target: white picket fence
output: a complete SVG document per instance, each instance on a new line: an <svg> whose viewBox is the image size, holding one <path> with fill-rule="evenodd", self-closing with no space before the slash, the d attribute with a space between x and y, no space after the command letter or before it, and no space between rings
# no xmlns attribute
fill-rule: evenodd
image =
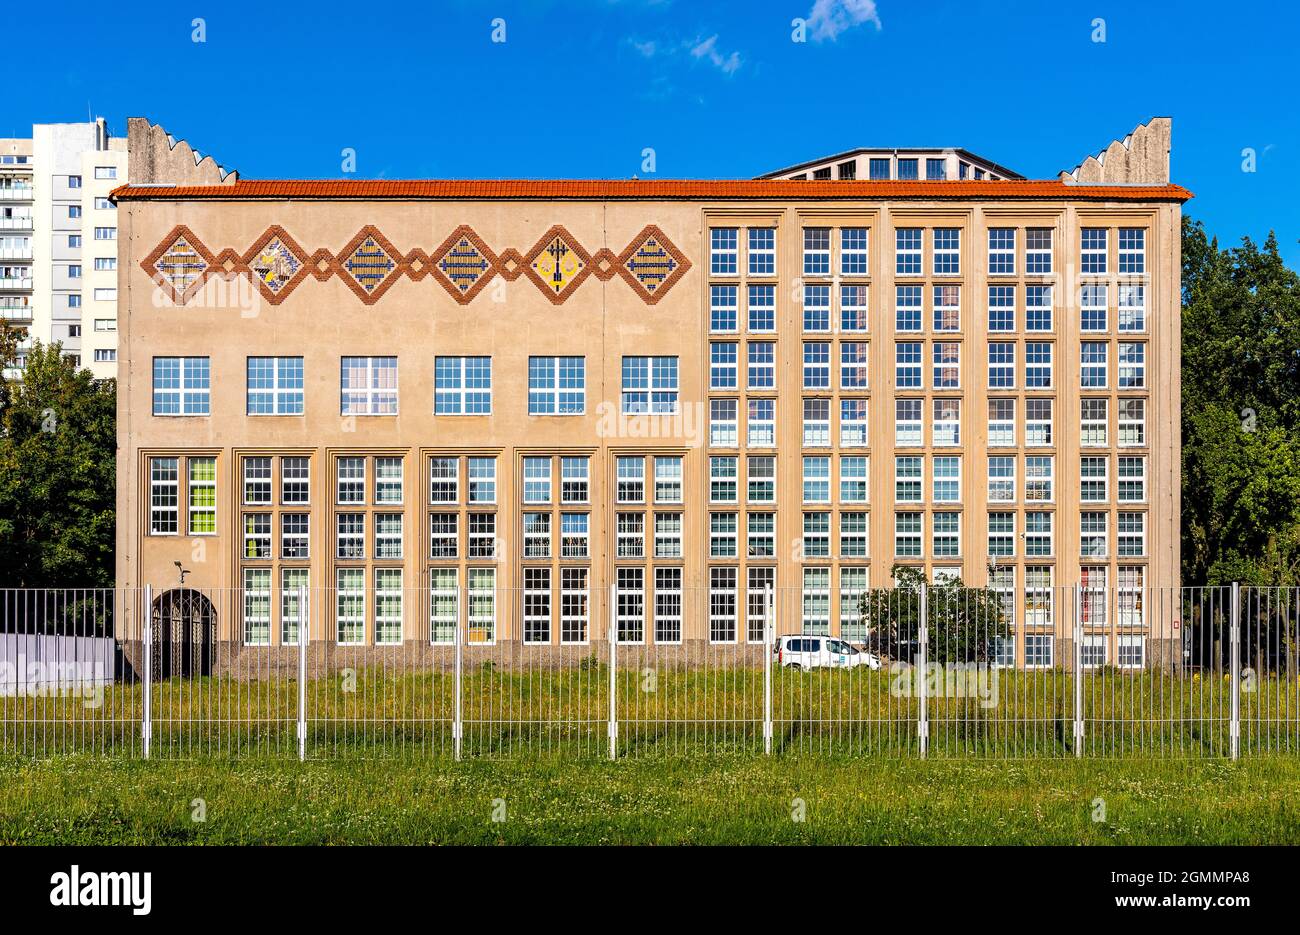
<svg viewBox="0 0 1300 935"><path fill-rule="evenodd" d="M1171 590L1065 587L1004 597L990 614L989 592L927 587L839 594L836 620L824 591L769 587L753 593L713 588L558 594L495 590L489 595L464 589L342 592L333 589L0 591L0 753L33 756L89 752L159 758L242 755L467 757L517 754L618 757L704 752L801 753L902 756L1239 756L1300 753L1300 590L1233 586Z"/></svg>

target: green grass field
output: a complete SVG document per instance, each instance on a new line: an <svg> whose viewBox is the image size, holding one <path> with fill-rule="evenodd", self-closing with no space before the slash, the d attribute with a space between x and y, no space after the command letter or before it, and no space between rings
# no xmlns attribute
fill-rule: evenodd
<svg viewBox="0 0 1300 935"><path fill-rule="evenodd" d="M743 756L649 757L615 762L555 758L479 759L456 763L344 759L306 763L258 758L161 762L83 757L0 759L0 844L635 844L850 843L887 844L1300 844L1300 759L1262 758L1234 764L1218 760L1088 760L966 761Z"/></svg>

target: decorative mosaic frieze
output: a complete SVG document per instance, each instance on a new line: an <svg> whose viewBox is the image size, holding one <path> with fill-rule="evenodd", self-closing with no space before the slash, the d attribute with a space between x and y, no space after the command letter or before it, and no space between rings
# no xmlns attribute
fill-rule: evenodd
<svg viewBox="0 0 1300 935"><path fill-rule="evenodd" d="M524 254L512 246L497 254L467 225L458 226L431 254L416 246L403 255L375 226L367 225L337 252L324 248L306 252L283 227L270 226L243 255L227 247L215 255L183 225L174 228L140 265L175 303L184 306L208 278L246 275L255 281L267 302L277 306L308 276L322 283L337 275L364 304L373 305L403 275L414 283L431 276L458 304L468 305L496 275L511 283L523 276L530 280L554 305L562 304L592 275L602 282L621 277L646 304L656 304L692 265L655 225L649 225L618 255L605 246L592 254L562 225L554 226Z"/></svg>

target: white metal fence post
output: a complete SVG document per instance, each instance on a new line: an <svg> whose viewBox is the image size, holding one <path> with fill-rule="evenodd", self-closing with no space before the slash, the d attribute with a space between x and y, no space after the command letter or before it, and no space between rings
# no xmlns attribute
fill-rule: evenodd
<svg viewBox="0 0 1300 935"><path fill-rule="evenodd" d="M454 759L458 761L462 758L463 734L462 684L463 658L463 640L460 611L463 609L467 626L469 617L468 588L458 588L458 612L456 618L454 649L454 696L452 733L453 737Z"/></svg>
<svg viewBox="0 0 1300 935"><path fill-rule="evenodd" d="M919 696L918 725L919 752L921 759L928 755L928 745L929 725L927 687L928 663L928 583L922 582L919 591L919 614L917 668L913 681Z"/></svg>
<svg viewBox="0 0 1300 935"><path fill-rule="evenodd" d="M764 698L763 731L765 754L770 755L772 751L773 728L772 707L772 663L774 632L774 618L775 610L773 585L768 584L765 591L766 606L764 612L764 636L762 648L764 659Z"/></svg>
<svg viewBox="0 0 1300 935"><path fill-rule="evenodd" d="M1240 735L1241 721L1240 717L1241 673L1240 646L1240 592L1239 583L1234 581L1231 587L1230 632L1231 700L1230 747L1231 760L1238 760L1240 753Z"/></svg>
<svg viewBox="0 0 1300 935"><path fill-rule="evenodd" d="M1074 587L1073 616L1073 705L1074 709L1073 728L1073 742L1075 757L1081 757L1083 753L1083 736L1084 732L1083 709L1083 664L1082 660L1083 642L1082 595L1080 586L1077 582Z"/></svg>
<svg viewBox="0 0 1300 935"><path fill-rule="evenodd" d="M146 585L143 591L143 615L142 645L144 676L144 683L142 721L142 749L144 758L148 759L151 755L152 675L153 638L152 629L152 586Z"/></svg>
<svg viewBox="0 0 1300 935"><path fill-rule="evenodd" d="M300 761L306 761L307 722L307 689L306 685L307 675L307 651L309 632L308 590L306 586L300 586L298 590L298 653L299 657L298 664L298 753Z"/></svg>
<svg viewBox="0 0 1300 935"><path fill-rule="evenodd" d="M618 721L617 716L617 583L611 583L608 615L609 665L609 687L608 722L609 758L615 761L617 754Z"/></svg>

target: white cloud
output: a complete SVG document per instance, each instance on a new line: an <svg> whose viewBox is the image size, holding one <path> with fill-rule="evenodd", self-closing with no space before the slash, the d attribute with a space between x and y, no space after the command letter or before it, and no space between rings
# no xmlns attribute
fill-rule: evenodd
<svg viewBox="0 0 1300 935"><path fill-rule="evenodd" d="M740 67L741 61L739 53L734 51L726 56L717 49L717 36L716 34L691 46L690 53L695 59L706 59L721 70L724 74L731 75Z"/></svg>
<svg viewBox="0 0 1300 935"><path fill-rule="evenodd" d="M647 58L651 58L655 55L657 48L656 42L649 40L644 42L633 41L634 48L643 56Z"/></svg>
<svg viewBox="0 0 1300 935"><path fill-rule="evenodd" d="M873 23L878 31L882 28L875 0L814 0L813 6L807 17L807 23L814 41L835 40L841 33L864 23Z"/></svg>

